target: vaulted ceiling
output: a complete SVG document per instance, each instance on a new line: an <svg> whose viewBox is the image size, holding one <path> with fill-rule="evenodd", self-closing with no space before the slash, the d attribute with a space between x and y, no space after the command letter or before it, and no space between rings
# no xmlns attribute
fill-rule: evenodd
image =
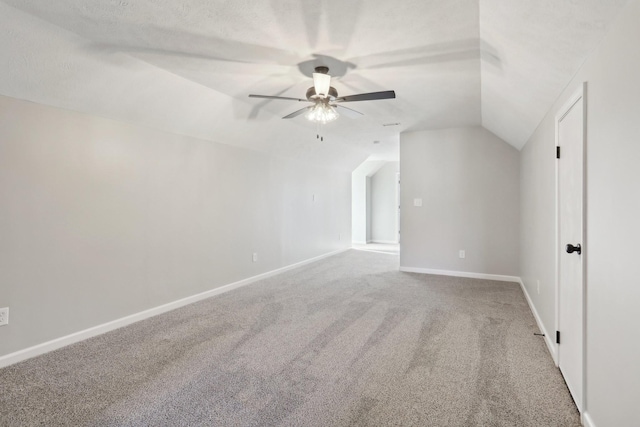
<svg viewBox="0 0 640 427"><path fill-rule="evenodd" d="M103 0L1 0L0 5L0 94L205 139L352 169L364 159L397 159L400 131L482 125L518 149L523 146L558 95L603 36L626 0L416 0L400 1L328 0ZM249 93L301 97L312 84L310 75L315 65L328 65L339 95L395 89L397 99L348 104L366 115L359 119L342 118L323 127L324 142L316 139L317 127L302 116L284 121L281 117L301 107L298 103L247 98Z"/></svg>

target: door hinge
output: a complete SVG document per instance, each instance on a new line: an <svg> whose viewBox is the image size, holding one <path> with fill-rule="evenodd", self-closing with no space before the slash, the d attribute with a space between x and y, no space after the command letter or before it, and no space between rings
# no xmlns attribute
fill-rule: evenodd
<svg viewBox="0 0 640 427"><path fill-rule="evenodd" d="M560 153L561 151L560 146L556 146L556 158L559 159L560 159Z"/></svg>
<svg viewBox="0 0 640 427"><path fill-rule="evenodd" d="M560 331L556 331L556 343L559 344L560 344Z"/></svg>

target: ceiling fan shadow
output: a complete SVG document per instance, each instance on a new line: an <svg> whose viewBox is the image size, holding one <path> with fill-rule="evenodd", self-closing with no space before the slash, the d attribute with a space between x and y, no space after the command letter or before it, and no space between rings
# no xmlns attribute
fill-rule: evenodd
<svg viewBox="0 0 640 427"><path fill-rule="evenodd" d="M489 44L479 38L468 38L447 42L437 43L378 53L349 59L349 62L354 62L360 69L376 69L434 64L481 59L486 61L499 68L501 67L501 60L496 50Z"/></svg>
<svg viewBox="0 0 640 427"><path fill-rule="evenodd" d="M255 62L242 59L235 59L224 57L220 55L191 52L150 47L123 45L118 45L103 43L91 43L85 49L94 53L114 54L121 53L131 55L153 55L180 58L210 60L248 64Z"/></svg>
<svg viewBox="0 0 640 427"><path fill-rule="evenodd" d="M480 44L481 60L488 64L489 64L502 71L503 67L501 56L495 47L483 39L480 39Z"/></svg>
<svg viewBox="0 0 640 427"><path fill-rule="evenodd" d="M142 28L126 24L118 23L118 35L110 35L109 40L94 40L88 45L87 49L99 52L111 52L120 51L126 53L150 53L175 57L183 57L256 64L257 63L274 64L290 66L299 62L302 58L294 52L269 46L248 43L207 35L178 31L174 28L165 28L153 25Z"/></svg>
<svg viewBox="0 0 640 427"><path fill-rule="evenodd" d="M297 64L299 71L306 77L312 78L315 71L315 68L321 66L328 67L331 73L332 78L339 78L347 74L352 69L356 69L356 64L347 61L343 61L328 55L316 54L312 54L313 59L303 61Z"/></svg>
<svg viewBox="0 0 640 427"><path fill-rule="evenodd" d="M328 22L330 27L328 32L329 38L332 44L348 47L353 37L356 27L362 16L362 0L349 0L351 1L329 2L323 2L326 8L328 16Z"/></svg>
<svg viewBox="0 0 640 427"><path fill-rule="evenodd" d="M291 29L291 13L299 13L300 17L299 22L300 28L297 30L302 31L303 29L306 36L306 46L302 46L304 43L301 39L297 41L301 44L300 48L315 48L318 42L320 30L320 21L319 17L322 12L322 2L292 2L298 9L296 12L289 10L290 13L282 14L282 2L277 0L270 0L270 5L272 10L272 14L278 24L283 30L287 31Z"/></svg>
<svg viewBox="0 0 640 427"><path fill-rule="evenodd" d="M298 50L310 52L316 50L323 37L328 38L331 44L340 46L344 49L349 46L354 34L357 22L362 16L361 12L362 0L354 0L338 2L322 2L316 1L292 2L296 9L283 14L282 1L270 0L273 17L285 33L292 30L292 22L298 22L298 26L293 27L294 31L298 33L304 33L306 40L306 46L302 38L298 39ZM295 19L291 14L299 14L299 18Z"/></svg>
<svg viewBox="0 0 640 427"><path fill-rule="evenodd" d="M480 59L480 51L476 49L466 51L443 53L396 61L379 64L368 67L368 69L376 69L396 67L403 67L419 65L438 64L461 61Z"/></svg>
<svg viewBox="0 0 640 427"><path fill-rule="evenodd" d="M278 89L278 94L283 94L300 82L296 73L292 73L296 68L280 65L264 64L257 68L252 62L231 60L213 55L153 48L120 46L92 43L89 48L95 51L124 54L131 57L184 79L225 95L231 98L236 118L244 120L259 120L259 112L269 104L269 100L265 100L255 105L246 98L246 91L237 92L238 81L254 81L248 84L248 91L253 87L260 88L273 87ZM252 106L248 113L247 106Z"/></svg>

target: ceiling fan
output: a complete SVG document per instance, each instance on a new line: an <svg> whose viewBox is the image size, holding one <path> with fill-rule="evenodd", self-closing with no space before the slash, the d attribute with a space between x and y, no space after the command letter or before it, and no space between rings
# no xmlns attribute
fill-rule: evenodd
<svg viewBox="0 0 640 427"><path fill-rule="evenodd" d="M313 79L314 85L307 90L306 95L306 99L289 97L250 94L249 97L256 98L276 99L303 102L310 102L312 105L305 107L283 117L283 119L288 119L293 118L305 113L307 118L311 121L321 124L325 124L338 118L340 112L349 117L356 118L364 114L340 104L346 102L366 101L395 98L395 93L393 90L352 95L338 97L338 93L334 87L330 86L331 80L331 76L328 74L329 68L325 66L317 66L313 75Z"/></svg>

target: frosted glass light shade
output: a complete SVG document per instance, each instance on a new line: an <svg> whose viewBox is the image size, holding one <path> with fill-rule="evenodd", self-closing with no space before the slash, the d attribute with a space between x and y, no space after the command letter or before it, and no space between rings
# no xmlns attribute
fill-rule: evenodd
<svg viewBox="0 0 640 427"><path fill-rule="evenodd" d="M331 76L327 74L319 73L313 73L314 86L316 95L321 96L327 98L329 90L331 81Z"/></svg>

